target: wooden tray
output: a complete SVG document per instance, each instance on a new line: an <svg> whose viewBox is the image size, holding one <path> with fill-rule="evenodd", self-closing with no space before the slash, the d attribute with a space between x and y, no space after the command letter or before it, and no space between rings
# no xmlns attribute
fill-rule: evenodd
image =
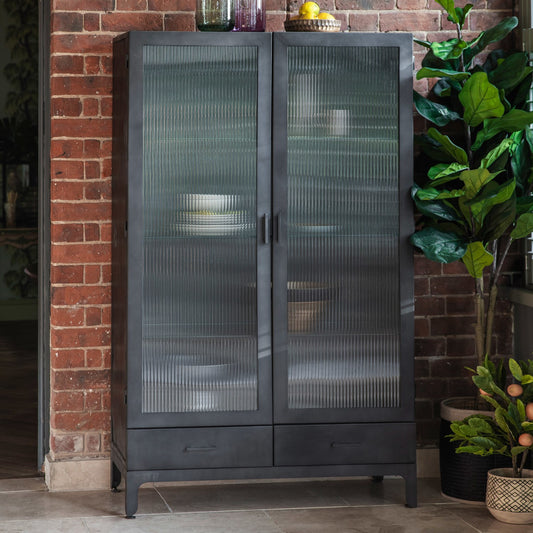
<svg viewBox="0 0 533 533"><path fill-rule="evenodd" d="M289 32L340 32L341 22L340 20L323 19L297 19L285 21L285 30Z"/></svg>

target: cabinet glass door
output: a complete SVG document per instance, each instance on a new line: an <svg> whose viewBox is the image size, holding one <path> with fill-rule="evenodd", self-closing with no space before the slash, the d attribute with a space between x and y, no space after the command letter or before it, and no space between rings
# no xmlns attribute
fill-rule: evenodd
<svg viewBox="0 0 533 533"><path fill-rule="evenodd" d="M261 378L267 367L258 354L269 357L271 347L264 336L258 345L258 325L269 328L269 305L256 296L270 287L270 272L258 269L258 252L261 261L269 263L268 246L259 241L258 210L268 210L269 193L263 194L264 174L269 174L269 165L258 164L271 133L269 121L258 126L260 111L271 96L260 93L260 50L257 46L201 45L201 38L192 44L189 36L189 45L144 45L143 50L143 184L142 366L140 370L142 391L140 410L143 415L178 415L181 423L196 425L215 422L258 421L268 417L270 380Z"/></svg>
<svg viewBox="0 0 533 533"><path fill-rule="evenodd" d="M305 46L305 40L286 39L289 45L275 57L286 67L286 100L278 99L275 109L275 132L285 130L286 156L281 139L275 147L275 165L286 182L275 181L275 212L281 215L281 246L275 253L286 268L275 270L275 305L282 305L286 313L275 324L276 418L279 422L354 420L354 409L361 410L361 420L369 408L385 411L401 407L400 377L401 373L400 214L399 188L400 164L399 69L400 54L397 46L343 45L331 38L322 46ZM274 95L282 90L275 85Z"/></svg>

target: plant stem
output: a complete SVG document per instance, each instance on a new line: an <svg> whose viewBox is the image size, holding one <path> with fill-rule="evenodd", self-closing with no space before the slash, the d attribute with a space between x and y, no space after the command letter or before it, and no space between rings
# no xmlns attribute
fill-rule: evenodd
<svg viewBox="0 0 533 533"><path fill-rule="evenodd" d="M485 316L483 277L476 279L476 293L475 297L476 305L476 323L475 330L476 348L478 365L482 365L484 360Z"/></svg>
<svg viewBox="0 0 533 533"><path fill-rule="evenodd" d="M522 476L522 472L525 465L529 450L526 449L522 454L522 457L518 472L518 477L521 478Z"/></svg>

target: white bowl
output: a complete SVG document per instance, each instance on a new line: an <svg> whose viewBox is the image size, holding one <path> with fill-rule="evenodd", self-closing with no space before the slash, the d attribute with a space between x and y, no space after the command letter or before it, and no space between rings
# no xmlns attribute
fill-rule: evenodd
<svg viewBox="0 0 533 533"><path fill-rule="evenodd" d="M198 211L221 212L230 210L232 207L233 196L229 195L205 194L189 194L185 196L186 207L185 207L187 211Z"/></svg>

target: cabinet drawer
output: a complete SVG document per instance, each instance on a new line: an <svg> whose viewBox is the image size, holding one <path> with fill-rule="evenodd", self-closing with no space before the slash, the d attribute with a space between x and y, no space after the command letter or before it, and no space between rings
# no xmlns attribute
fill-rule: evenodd
<svg viewBox="0 0 533 533"><path fill-rule="evenodd" d="M128 469L133 470L206 468L245 467L272 466L272 426L251 426L249 427L225 427L170 429L137 429L128 431Z"/></svg>
<svg viewBox="0 0 533 533"><path fill-rule="evenodd" d="M275 445L274 460L276 466L324 465L347 464L398 463L412 463L415 459L415 424L409 423L381 423L377 424L308 425L296 426L275 426L274 433L274 441Z"/></svg>

